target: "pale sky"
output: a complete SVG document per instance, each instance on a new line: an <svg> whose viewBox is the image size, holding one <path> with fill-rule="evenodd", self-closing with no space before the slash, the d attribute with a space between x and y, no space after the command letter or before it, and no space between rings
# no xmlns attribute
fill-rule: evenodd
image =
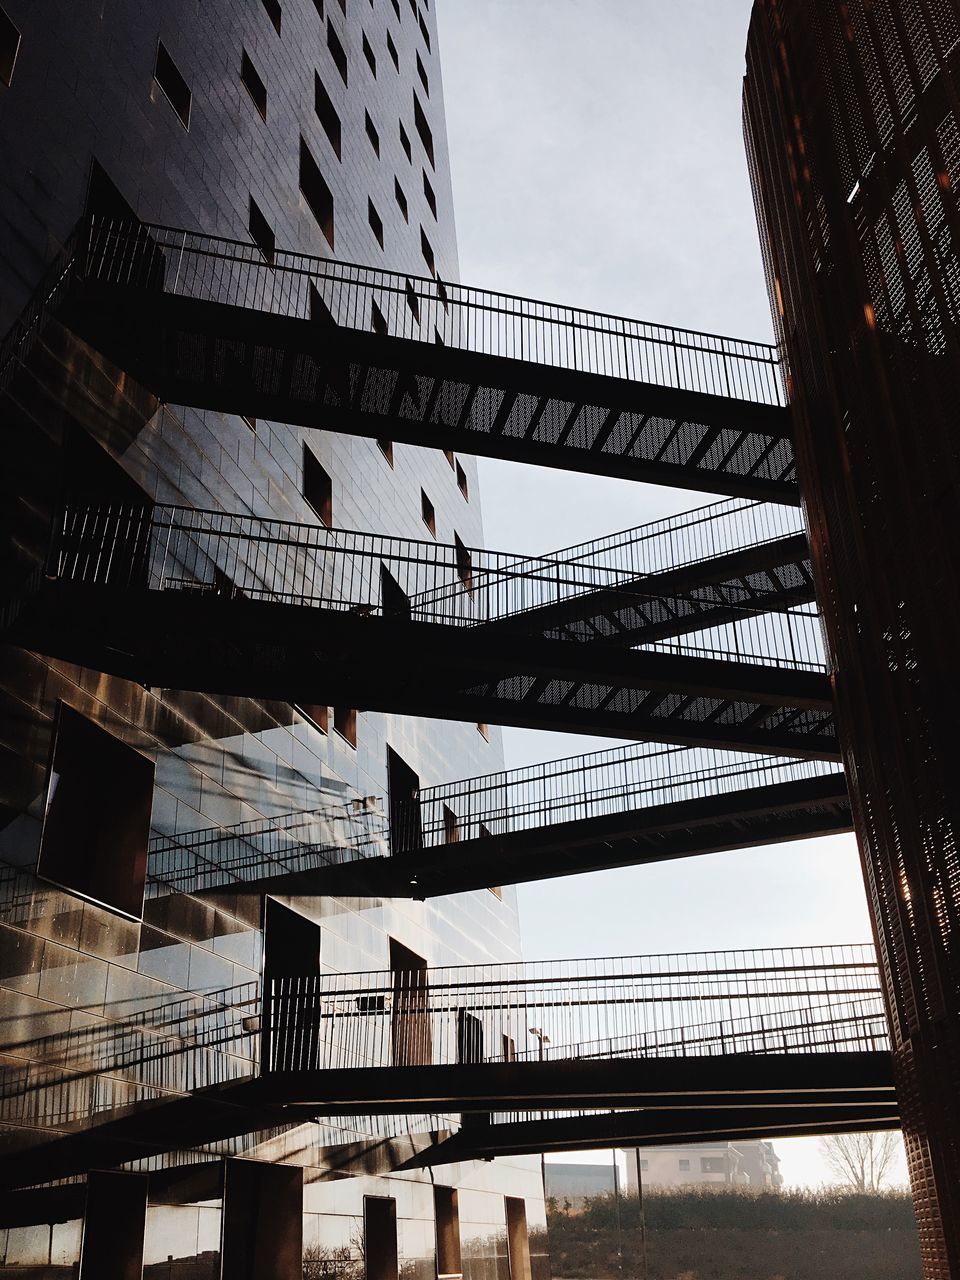
<svg viewBox="0 0 960 1280"><path fill-rule="evenodd" d="M655 0L436 0L462 278L471 284L691 328L769 342L771 328L741 134L740 95L750 0L688 0L682 5ZM521 886L520 898L524 953L532 959L861 941L871 934L854 837L834 837ZM481 459L481 484L487 546L536 555L704 504L711 496ZM613 744L575 736L506 729L504 737L509 768ZM777 1143L787 1183L816 1185L829 1179L813 1139Z"/></svg>

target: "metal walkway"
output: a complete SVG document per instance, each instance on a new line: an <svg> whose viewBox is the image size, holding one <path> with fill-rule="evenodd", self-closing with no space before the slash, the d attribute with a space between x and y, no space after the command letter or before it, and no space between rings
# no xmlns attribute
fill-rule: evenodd
<svg viewBox="0 0 960 1280"><path fill-rule="evenodd" d="M39 595L25 605L10 636L16 643L148 684L463 720L556 729L837 760L831 689L824 670L817 613L806 605L761 614L758 599L736 602L731 591L721 607L734 621L716 622L717 599L700 562L686 567L687 585L656 596L629 571L586 561L524 560L494 552L160 505L69 508L64 515ZM670 611L672 636L634 644L636 629L623 641L578 642L545 628L541 609L595 601L598 590L623 594L621 610Z"/></svg>
<svg viewBox="0 0 960 1280"><path fill-rule="evenodd" d="M226 887L241 893L343 893L360 896L425 898L496 885L504 885L851 831L852 820L842 771L827 763L740 755L711 749L634 744L421 789L415 798L391 806L376 796L318 813L292 814L272 821L158 838L151 852L150 870L170 886L197 892Z"/></svg>
<svg viewBox="0 0 960 1280"><path fill-rule="evenodd" d="M507 1102L516 1114L497 1114L495 1123L466 1126L450 1148L430 1150L421 1162L465 1157L462 1143L541 1142L532 1113L553 1113L539 1122L600 1140L598 1111L615 1109L619 1125L676 1135L685 1112L690 1124L715 1124L717 1132L746 1131L761 1118L767 1134L792 1127L889 1124L895 1114L891 1063L878 972L872 946L863 945L478 966L423 970L274 978L265 1004L261 1074L103 1114L97 1123L69 1124L0 1161L0 1186L30 1185L173 1150L195 1150L227 1138L335 1115L437 1115L502 1113Z"/></svg>
<svg viewBox="0 0 960 1280"><path fill-rule="evenodd" d="M51 312L164 401L328 429L546 465L773 501L798 502L793 452L776 348L422 278L278 250L267 256L255 245L181 230L101 220L79 226L37 308L41 317Z"/></svg>

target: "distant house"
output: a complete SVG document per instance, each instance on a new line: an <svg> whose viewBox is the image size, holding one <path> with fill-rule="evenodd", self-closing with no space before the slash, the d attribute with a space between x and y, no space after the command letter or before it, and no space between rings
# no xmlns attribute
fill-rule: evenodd
<svg viewBox="0 0 960 1280"><path fill-rule="evenodd" d="M717 1142L686 1146L667 1146L627 1151L627 1194L637 1194L637 1163L638 1157L644 1188L713 1184L757 1188L781 1187L783 1179L779 1171L780 1162L771 1142L760 1140L738 1142Z"/></svg>

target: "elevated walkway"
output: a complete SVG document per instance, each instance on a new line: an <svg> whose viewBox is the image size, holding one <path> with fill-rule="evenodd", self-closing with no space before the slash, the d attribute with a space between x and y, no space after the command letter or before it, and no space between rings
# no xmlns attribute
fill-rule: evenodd
<svg viewBox="0 0 960 1280"><path fill-rule="evenodd" d="M318 814L288 815L272 823L183 834L163 839L164 861L180 869L179 883L200 891L220 886L242 893L337 893L364 896L426 898L496 885L511 884L851 831L852 819L842 770L824 762L742 756L716 750L634 744L421 789L416 797L391 809L386 801L369 796L354 815L339 814L341 839L333 840L329 820L317 831Z"/></svg>
<svg viewBox="0 0 960 1280"><path fill-rule="evenodd" d="M26 647L152 685L464 720L556 729L837 760L831 690L823 666L816 613L804 607L761 613L757 602L722 605L737 618L706 630L692 592L654 595L625 572L578 561L522 560L500 553L161 505L151 507L70 507L63 516L40 590L20 611L8 637ZM622 642L581 643L545 628L538 610L596 595L597 590L623 592L624 608L666 607L696 630L632 647Z"/></svg>
<svg viewBox="0 0 960 1280"><path fill-rule="evenodd" d="M798 502L793 452L776 348L481 290L430 277L421 278L278 250L266 256L257 246L177 229L99 220L81 224L59 262L54 287L40 305L165 401L343 432L776 502Z"/></svg>
<svg viewBox="0 0 960 1280"><path fill-rule="evenodd" d="M530 1112L644 1110L629 1123L676 1138L683 1112L721 1132L747 1131L759 1116L781 1125L827 1123L827 1115L848 1123L890 1123L894 1115L892 1069L876 960L869 945L551 962L279 978L272 980L264 1013L262 1075L106 1114L98 1123L70 1126L3 1159L0 1186L26 1186L172 1150L195 1150L234 1136L336 1115L477 1114L473 1142L534 1142ZM596 1118L554 1115L543 1124L579 1122L583 1139ZM486 1125L480 1117L503 1110L505 1102L515 1113ZM467 1158L455 1144L444 1158ZM500 1124L521 1126L509 1136Z"/></svg>

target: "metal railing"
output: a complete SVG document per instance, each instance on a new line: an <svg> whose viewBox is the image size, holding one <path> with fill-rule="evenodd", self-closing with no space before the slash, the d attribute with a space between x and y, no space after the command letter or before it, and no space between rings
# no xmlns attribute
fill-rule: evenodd
<svg viewBox="0 0 960 1280"><path fill-rule="evenodd" d="M417 842L429 847L491 835L499 835L567 822L580 821L746 790L840 774L838 766L824 761L752 756L710 747L663 746L651 743L635 743L421 789L419 799L420 830L392 834L394 848L409 848Z"/></svg>
<svg viewBox="0 0 960 1280"><path fill-rule="evenodd" d="M54 536L48 563L49 576L93 585L202 593L470 626L512 618L542 607L613 589L624 605L659 606L683 617L713 606L682 595L646 594L618 570L552 559L517 561L516 556L477 548L325 528L321 526L158 504L152 507L112 504L66 507ZM824 669L818 619L814 611L799 609L765 615L732 600L728 606L744 615L707 634L701 644L683 637L642 647L815 671Z"/></svg>
<svg viewBox="0 0 960 1280"><path fill-rule="evenodd" d="M841 946L773 949L547 962L529 962L281 978L272 982L267 1013L270 1030L269 1069L289 1071L609 1057L694 1056L717 1053L805 1052L841 1047L866 1051L887 1046L879 972L871 943Z"/></svg>
<svg viewBox="0 0 960 1280"><path fill-rule="evenodd" d="M421 277L277 249L266 252L254 244L167 227L94 218L85 230L81 269L86 278L293 317L331 322L345 329L382 332L394 337L441 343L450 348L771 405L785 404L776 347L466 286L434 276Z"/></svg>
<svg viewBox="0 0 960 1280"><path fill-rule="evenodd" d="M309 811L293 812L225 827L213 827L174 834L157 834L149 841L148 856L149 896L155 896L171 889L190 893L327 867L367 857L386 856L389 846L389 825L382 800L374 795L333 802Z"/></svg>

